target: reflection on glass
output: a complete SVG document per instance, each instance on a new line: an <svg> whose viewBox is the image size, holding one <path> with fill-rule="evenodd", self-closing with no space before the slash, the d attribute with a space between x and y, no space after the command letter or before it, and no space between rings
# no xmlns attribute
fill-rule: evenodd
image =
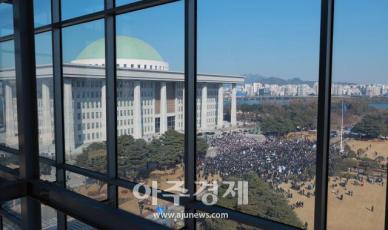
<svg viewBox="0 0 388 230"><path fill-rule="evenodd" d="M63 0L62 2L61 0L62 14L62 20L64 20L75 17L82 16L86 14L89 14L94 12L103 10L104 8L104 0L84 0L80 1L76 0Z"/></svg>
<svg viewBox="0 0 388 230"><path fill-rule="evenodd" d="M0 13L1 17L0 22L0 36L3 36L13 34L13 9L12 4L8 3L0 3Z"/></svg>
<svg viewBox="0 0 388 230"><path fill-rule="evenodd" d="M6 218L3 217L3 229L6 230L19 230L19 229L21 230L21 228L17 225Z"/></svg>
<svg viewBox="0 0 388 230"><path fill-rule="evenodd" d="M115 2L116 6L120 6L126 4L132 3L138 1L136 0L116 0Z"/></svg>
<svg viewBox="0 0 388 230"><path fill-rule="evenodd" d="M242 230L259 230L259 228L253 227L248 225L242 224L236 221L227 218L227 217L223 216L223 213L216 213L212 214L203 212L197 212L200 218L198 220L197 218L196 227L199 230L205 230L209 229L216 230L237 230L235 229Z"/></svg>
<svg viewBox="0 0 388 230"><path fill-rule="evenodd" d="M41 225L43 230L52 230L57 229L57 214L56 210L48 206L42 204L41 207Z"/></svg>
<svg viewBox="0 0 388 230"><path fill-rule="evenodd" d="M8 201L7 201L1 204L1 208L8 211L9 212L13 215L16 216L20 216L21 214L21 200L20 198L12 200Z"/></svg>
<svg viewBox="0 0 388 230"><path fill-rule="evenodd" d="M106 183L103 182L95 179L91 178L78 174L66 171L66 185L68 189L72 191L88 197L99 201L103 201L103 200L107 199L107 188Z"/></svg>
<svg viewBox="0 0 388 230"><path fill-rule="evenodd" d="M17 149L18 149L18 137L17 114L16 85L15 65L14 46L14 41L13 40L9 41L0 43L0 144Z"/></svg>
<svg viewBox="0 0 388 230"><path fill-rule="evenodd" d="M70 216L67 216L67 229L72 230L80 230L78 229L87 230L94 230L96 229L91 226L86 224Z"/></svg>
<svg viewBox="0 0 388 230"><path fill-rule="evenodd" d="M45 33L37 34L35 37L36 67L37 81L36 80L37 93L38 115L39 141L39 155L52 159L55 159L55 150L54 117L54 97L53 84L52 61L51 31Z"/></svg>
<svg viewBox="0 0 388 230"><path fill-rule="evenodd" d="M157 181L159 189L166 189L171 186L167 181L184 181L183 161L184 143L184 104L183 100L184 88L183 58L183 2L178 2L118 16L117 22L117 98L118 171L119 177L132 181L143 182L151 186L151 181ZM150 18L159 18L156 21Z"/></svg>
<svg viewBox="0 0 388 230"><path fill-rule="evenodd" d="M314 224L314 209L316 142L319 36L320 16L320 1L244 1L240 5L227 1L220 9L218 1L204 1L198 1L198 64L197 89L197 182L208 183L203 191L196 197L202 201L213 202L222 206L303 228L312 228ZM215 195L216 199L209 199L208 195L216 184L220 186Z"/></svg>
<svg viewBox="0 0 388 230"><path fill-rule="evenodd" d="M105 61L104 31L103 20L88 23L66 28L63 31L63 54L64 58L63 75L64 112L65 136L66 162L70 164L74 164L81 167L102 172L106 172L106 112Z"/></svg>
<svg viewBox="0 0 388 230"><path fill-rule="evenodd" d="M153 204L151 196L145 197L145 194L140 194L137 196L130 190L123 188L119 187L119 208L131 213L138 215L142 217L153 221L166 226L173 229L180 229L184 227L184 219L176 218L163 218L156 215L164 212L167 215L178 215L184 212L184 206L175 206L174 204L164 200L158 199L156 200L156 204Z"/></svg>
<svg viewBox="0 0 388 230"><path fill-rule="evenodd" d="M43 26L51 23L51 0L34 0L34 4L33 2L34 8L34 23L35 27Z"/></svg>
<svg viewBox="0 0 388 230"><path fill-rule="evenodd" d="M20 165L19 164L19 160L20 160L19 156L9 153L2 151L0 151L0 165L5 166L12 169L18 169Z"/></svg>
<svg viewBox="0 0 388 230"><path fill-rule="evenodd" d="M53 167L44 163L41 162L40 165L40 179L45 181L54 182L56 181L56 171L55 167Z"/></svg>
<svg viewBox="0 0 388 230"><path fill-rule="evenodd" d="M386 63L388 59L387 50L388 30L386 26L388 19L386 12L388 8L388 2L382 0L374 1L358 0L360 1L336 1L335 9L332 89L331 110L331 130L329 168L328 201L328 230L347 229L384 229L384 223L386 216L386 194L388 151L388 81L387 77L388 69Z"/></svg>

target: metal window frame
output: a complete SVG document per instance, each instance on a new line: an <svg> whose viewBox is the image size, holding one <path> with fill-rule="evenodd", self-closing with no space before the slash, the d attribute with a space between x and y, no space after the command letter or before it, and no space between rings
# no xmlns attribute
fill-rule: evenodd
<svg viewBox="0 0 388 230"><path fill-rule="evenodd" d="M314 217L314 230L322 230L326 229L327 223L327 210L328 172L329 156L330 134L331 91L333 44L334 0L321 0L321 20L320 43L319 70L318 110L317 139L316 170L316 189Z"/></svg>
<svg viewBox="0 0 388 230"><path fill-rule="evenodd" d="M197 0L186 0L185 3L185 71L185 79L184 83L185 91L185 119L184 123L185 127L184 159L185 177L185 186L189 195L188 200L189 204L193 204L197 201L194 195L196 191L195 181L196 181L196 106L196 94L197 72ZM188 229L196 229L196 219L186 219L185 224ZM185 205L185 213L194 213L195 209L190 205Z"/></svg>
<svg viewBox="0 0 388 230"><path fill-rule="evenodd" d="M0 37L0 42L15 40L15 51L18 99L18 109L20 149L16 150L8 147L0 146L0 150L21 156L20 173L0 165L1 175L12 179L19 178L24 179L25 190L22 194L27 196L22 203L22 219L12 218L0 208L0 224L3 216L21 226L36 229L40 228L40 205L34 199L49 205L58 210L58 229L67 229L66 213L96 227L117 227L122 224L142 223L137 227L150 228L164 228L159 225L135 215L118 209L118 186L132 190L137 183L117 178L117 142L116 53L116 16L122 14L180 1L178 0L143 0L115 7L115 0L104 0L104 10L61 21L61 0L51 0L52 23L34 29L32 0L22 4L20 0L13 0L15 26L14 34ZM107 151L107 173L105 174L66 164L64 144L62 51L62 28L92 21L104 18L106 61L105 69L106 73ZM203 211L211 213L224 212L229 214L230 220L265 229L298 229L289 225L218 206L206 206L194 198L196 174L196 115L197 41L197 0L182 0L184 3L185 37L185 146L184 150L185 178L185 186L190 196L181 202L187 212ZM316 190L314 215L314 229L322 230L327 228L327 195L330 122L331 85L334 14L334 0L321 0L320 50L319 55L319 79L316 178ZM55 160L39 157L38 149L35 72L34 34L52 31L55 130L56 156ZM98 202L86 197L66 190L65 171L73 172L108 183L108 202ZM39 161L56 167L56 183L39 181ZM196 229L196 219L186 219L186 229ZM174 198L162 196L169 193L163 191L157 198L172 202ZM388 187L387 185L386 202L386 212L388 208ZM106 225L105 217L111 220L111 225ZM385 227L388 228L388 217L385 217ZM24 112L31 109L32 114Z"/></svg>
<svg viewBox="0 0 388 230"><path fill-rule="evenodd" d="M18 216L16 216L3 209L0 209L0 230L4 229L3 228L4 218L8 220L17 226L21 228L23 227L22 219Z"/></svg>
<svg viewBox="0 0 388 230"><path fill-rule="evenodd" d="M17 101L19 150L20 154L20 164L19 173L21 178L28 181L29 180L39 179L40 174L39 170L38 121L36 93L35 50L34 30L33 25L34 20L33 5L32 1L28 1L24 2L19 0L14 0L13 5L14 37L15 49L15 69L16 79ZM41 225L41 216L40 203L28 196L21 197L21 206L22 228L39 229Z"/></svg>
<svg viewBox="0 0 388 230"><path fill-rule="evenodd" d="M52 28L52 48L53 82L54 90L53 88L54 96L54 119L55 153L55 162L58 164L64 164L65 162L64 128L64 115L63 98L62 57L62 32L61 28ZM51 17L52 23L57 23L61 21L61 0L51 0ZM56 183L62 188L66 189L66 179L65 170L61 168L56 168ZM58 210L57 213L57 226L59 230L65 230L67 227L67 219L66 215L62 212Z"/></svg>
<svg viewBox="0 0 388 230"><path fill-rule="evenodd" d="M106 86L106 108L107 150L107 164L108 178L112 180L118 179L117 178L117 117L116 74L116 16L112 15L108 15L105 19L105 48L106 56L105 54ZM118 186L108 182L108 199L111 205L116 208L118 207ZM115 8L115 0L105 0L105 10L109 10Z"/></svg>

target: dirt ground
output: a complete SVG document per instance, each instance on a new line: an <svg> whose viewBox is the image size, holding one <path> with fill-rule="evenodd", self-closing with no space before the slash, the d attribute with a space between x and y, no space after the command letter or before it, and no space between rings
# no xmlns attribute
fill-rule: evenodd
<svg viewBox="0 0 388 230"><path fill-rule="evenodd" d="M338 182L334 182L333 178L330 178L329 186L328 213L328 230L341 230L348 229L357 230L384 229L385 200L386 184L386 179L384 185L364 183L364 186L357 185L353 185L354 180L350 180L346 188L339 186L332 188L331 185ZM314 211L314 195L309 198L303 195L300 195L297 191L290 189L291 193L293 194L293 198L289 200L289 204L293 204L297 201L304 201L304 207L294 209L296 213L303 222L308 221L308 229L313 229ZM290 184L284 184L280 186L286 190L290 188ZM351 189L353 192L353 196L350 196L345 193ZM338 199L341 194L343 194L343 200ZM338 188L338 195L334 194ZM373 212L370 210L373 204Z"/></svg>
<svg viewBox="0 0 388 230"><path fill-rule="evenodd" d="M364 141L362 140L349 139L351 140L346 140L346 144L354 151L357 152L358 149L361 149L365 152L361 155L372 159L378 158L376 157L380 156L387 158L388 156L388 140L379 140L377 139Z"/></svg>
<svg viewBox="0 0 388 230"><path fill-rule="evenodd" d="M386 179L383 186L378 184L371 184L364 182L363 186L353 184L353 179L349 180L346 188L339 186L332 188L332 184L338 184L339 181L334 182L334 178L330 178L329 186L328 215L328 230L337 230L350 229L355 230L384 229L385 198L386 186ZM294 209L299 218L304 222L308 222L308 229L313 229L314 223L314 205L315 197L303 195L292 189L290 184L282 184L280 187L286 191L290 191L293 195L289 200L290 205L294 204L298 201L304 201L304 207ZM119 188L119 192L120 208L129 212L140 215L138 201L134 196L132 192L126 189ZM106 196L106 186L101 187L96 184L88 186L80 186L77 192L95 199L100 200ZM158 181L162 182L161 188L165 188L167 179L173 179L181 176L183 172L183 168L178 168L174 173L161 176ZM145 204L142 216L146 217L155 212L154 207L150 204ZM158 199L158 204L167 205L168 202ZM349 190L353 191L353 196L346 195ZM342 193L343 200L338 199ZM304 188L306 192L309 191L306 186ZM373 212L370 210L373 204Z"/></svg>
<svg viewBox="0 0 388 230"><path fill-rule="evenodd" d="M141 215L145 217L155 212L155 206L151 206L151 199L148 199L144 206L143 212L144 213L140 214L140 210L138 201L139 201L130 190L122 188L119 188L119 208L134 214ZM158 205L164 205L168 204L168 202L158 199L157 201Z"/></svg>
<svg viewBox="0 0 388 230"><path fill-rule="evenodd" d="M328 230L337 230L350 229L355 230L384 229L386 179L383 185L364 183L365 186L353 185L353 180L350 180L346 188L338 186L333 189L331 186L335 182L330 177L328 200ZM356 152L360 148L365 151L365 156L374 159L378 156L388 157L388 141L377 140L361 141L362 140L347 139L346 142L349 147ZM151 185L152 180L158 181L158 188L164 190L172 186L167 181L180 181L184 180L184 167L179 164L176 168L164 171L153 171L148 179L144 181L147 185ZM302 221L308 223L308 229L313 229L314 223L314 196L309 197L299 194L297 191L290 189L293 196L289 201L290 205L300 201L304 201L304 208L294 208L296 213ZM140 215L138 201L128 189L119 188L120 208L127 211ZM86 186L79 186L78 192L93 198L99 200L106 196L106 186L100 187L96 185ZM298 138L305 137L314 140L315 134L308 132L292 133L290 137ZM203 178L203 173L199 170L197 180L221 180L218 174L208 178ZM146 204L142 215L147 216L155 210L151 205ZM292 186L289 184L282 184L281 187L286 191ZM350 190L354 191L352 197L345 193ZM337 199L343 193L343 200ZM370 210L373 204L373 212ZM165 201L157 200L162 203ZM333 193L338 190L337 194Z"/></svg>
<svg viewBox="0 0 388 230"><path fill-rule="evenodd" d="M184 168L182 165L178 165L175 169L171 169L163 171L158 170L151 172L150 176L146 182L147 185L151 186L152 182L153 181L157 181L158 189L166 190L167 189L174 185L175 184L168 183L168 181L184 181Z"/></svg>
<svg viewBox="0 0 388 230"><path fill-rule="evenodd" d="M298 132L290 132L287 136L287 138L306 138L310 140L311 141L316 141L316 135L317 135L315 131L300 131Z"/></svg>

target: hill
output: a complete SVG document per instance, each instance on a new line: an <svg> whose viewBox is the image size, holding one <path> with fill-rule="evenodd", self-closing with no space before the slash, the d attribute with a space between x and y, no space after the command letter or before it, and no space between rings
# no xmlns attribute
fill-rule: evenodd
<svg viewBox="0 0 388 230"><path fill-rule="evenodd" d="M249 83L258 82L265 84L276 84L280 85L295 84L307 84L311 86L314 84L314 81L306 81L302 80L299 78L284 79L276 77L267 77L262 75L256 74L245 74L243 75L245 78L245 83Z"/></svg>

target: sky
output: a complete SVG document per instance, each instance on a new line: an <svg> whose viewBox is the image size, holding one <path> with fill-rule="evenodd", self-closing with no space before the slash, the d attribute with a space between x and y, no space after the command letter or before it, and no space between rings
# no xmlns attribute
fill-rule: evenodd
<svg viewBox="0 0 388 230"><path fill-rule="evenodd" d="M198 72L235 75L250 74L278 77L286 79L296 77L306 80L318 80L320 16L320 0L310 0L198 0ZM388 0L337 0L335 7L333 71L333 80L360 83L388 83ZM117 34L137 37L152 45L170 65L170 70L183 71L184 65L184 6L182 1L122 15L117 17ZM91 22L63 29L63 58L65 63L75 59L85 46L104 36L104 27L103 20ZM103 6L103 0L68 0L63 2L62 18L69 18L100 10ZM50 33L38 35L36 43L40 54L37 60L42 63L50 61ZM49 0L35 0L35 25L42 25L49 22L50 16L47 12ZM121 4L132 0L117 0Z"/></svg>

